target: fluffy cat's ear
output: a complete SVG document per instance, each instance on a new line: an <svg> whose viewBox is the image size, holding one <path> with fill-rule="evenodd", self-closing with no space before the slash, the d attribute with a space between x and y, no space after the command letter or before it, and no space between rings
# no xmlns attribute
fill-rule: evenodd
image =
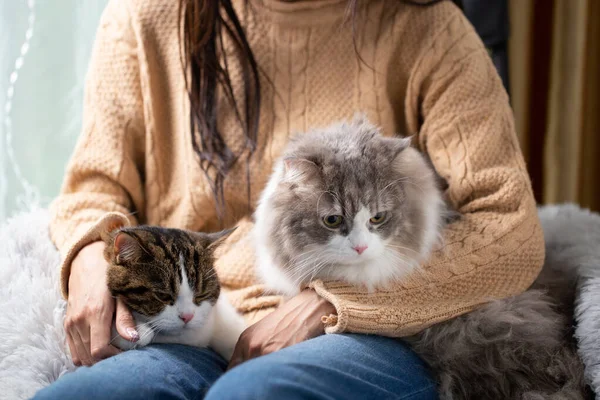
<svg viewBox="0 0 600 400"><path fill-rule="evenodd" d="M398 138L391 138L387 137L382 139L386 148L388 148L390 152L391 158L393 160L403 151L411 145L412 139L411 135L410 137Z"/></svg>
<svg viewBox="0 0 600 400"><path fill-rule="evenodd" d="M311 176L312 174L318 170L318 166L313 162L307 159L291 157L288 157L283 160L284 170L284 174L287 180L294 180Z"/></svg>
<svg viewBox="0 0 600 400"><path fill-rule="evenodd" d="M227 229L222 231L208 234L205 234L205 238L208 238L209 243L205 249L214 250L225 241L238 227Z"/></svg>
<svg viewBox="0 0 600 400"><path fill-rule="evenodd" d="M121 264L129 262L134 262L138 260L141 256L143 251L140 245L136 239L130 235L121 231L116 233L114 239L113 243L113 247L115 258L117 264Z"/></svg>

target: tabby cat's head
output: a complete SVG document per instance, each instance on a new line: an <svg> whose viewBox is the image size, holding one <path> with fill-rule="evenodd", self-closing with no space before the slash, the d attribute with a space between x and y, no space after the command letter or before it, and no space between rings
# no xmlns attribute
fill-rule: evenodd
<svg viewBox="0 0 600 400"><path fill-rule="evenodd" d="M233 230L228 230L212 234L198 233L181 230L147 226L117 229L103 238L106 244L105 257L109 263L107 278L108 287L113 296L120 298L132 311L154 321L160 321L160 331L171 331L202 324L220 295L220 287L213 265L214 261L213 254L214 250Z"/></svg>

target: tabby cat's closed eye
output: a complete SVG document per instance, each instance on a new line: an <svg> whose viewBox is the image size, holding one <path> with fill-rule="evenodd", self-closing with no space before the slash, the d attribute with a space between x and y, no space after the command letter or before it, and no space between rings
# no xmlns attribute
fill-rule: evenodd
<svg viewBox="0 0 600 400"><path fill-rule="evenodd" d="M170 304L174 303L174 299L172 294L164 292L154 292L155 296L161 301L165 303L169 303Z"/></svg>

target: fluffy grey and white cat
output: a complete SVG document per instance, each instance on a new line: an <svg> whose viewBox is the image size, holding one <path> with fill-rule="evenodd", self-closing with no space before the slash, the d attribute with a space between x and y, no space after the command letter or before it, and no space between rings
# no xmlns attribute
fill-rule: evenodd
<svg viewBox="0 0 600 400"><path fill-rule="evenodd" d="M438 241L444 210L444 203L433 171L419 152L410 146L410 139L384 137L362 117L358 117L351 123L340 123L299 136L292 140L283 156L277 163L273 174L260 200L255 216L255 237L257 248L257 268L262 278L269 288L290 295L296 293L301 285L315 278L327 278L341 280L372 289L383 286L412 272L427 258Z"/></svg>
<svg viewBox="0 0 600 400"><path fill-rule="evenodd" d="M255 236L258 272L269 288L287 295L294 295L302 285L315 278L332 278L372 289L387 284L412 272L427 259L436 245L445 222L456 217L445 206L437 176L428 161L404 139L383 137L377 128L363 118L355 118L351 123L339 123L298 136L287 147L261 197L255 216ZM440 397L445 400L470 399L585 399L583 368L570 333L573 284L550 267L545 267L537 281L529 291L511 298L494 301L468 314L428 328L418 335L405 339L432 368L438 377Z"/></svg>

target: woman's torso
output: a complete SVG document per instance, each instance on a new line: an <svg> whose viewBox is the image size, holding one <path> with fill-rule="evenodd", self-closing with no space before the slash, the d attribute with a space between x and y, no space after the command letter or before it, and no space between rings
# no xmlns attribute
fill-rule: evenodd
<svg viewBox="0 0 600 400"><path fill-rule="evenodd" d="M270 174L273 162L281 153L291 135L363 112L387 134L418 134L419 117L418 104L420 61L427 49L435 44L435 33L459 12L447 0L429 7L409 5L399 0L373 0L357 14L355 35L350 21L344 24L346 0L332 0L285 2L274 0L234 0L234 4L261 72L262 99L257 149L249 160L250 206L255 203ZM143 215L146 223L198 230L219 229L213 193L192 147L189 123L189 108L178 43L178 1L141 1L132 7L132 28L140 38L138 52L144 109L146 147L144 164L145 208ZM248 199L246 162L243 156L227 176L224 185L226 203L225 226L251 214ZM244 150L245 136L231 108L222 95L219 104L219 126L229 146L236 154ZM232 86L239 99L243 89L240 68L230 54Z"/></svg>

